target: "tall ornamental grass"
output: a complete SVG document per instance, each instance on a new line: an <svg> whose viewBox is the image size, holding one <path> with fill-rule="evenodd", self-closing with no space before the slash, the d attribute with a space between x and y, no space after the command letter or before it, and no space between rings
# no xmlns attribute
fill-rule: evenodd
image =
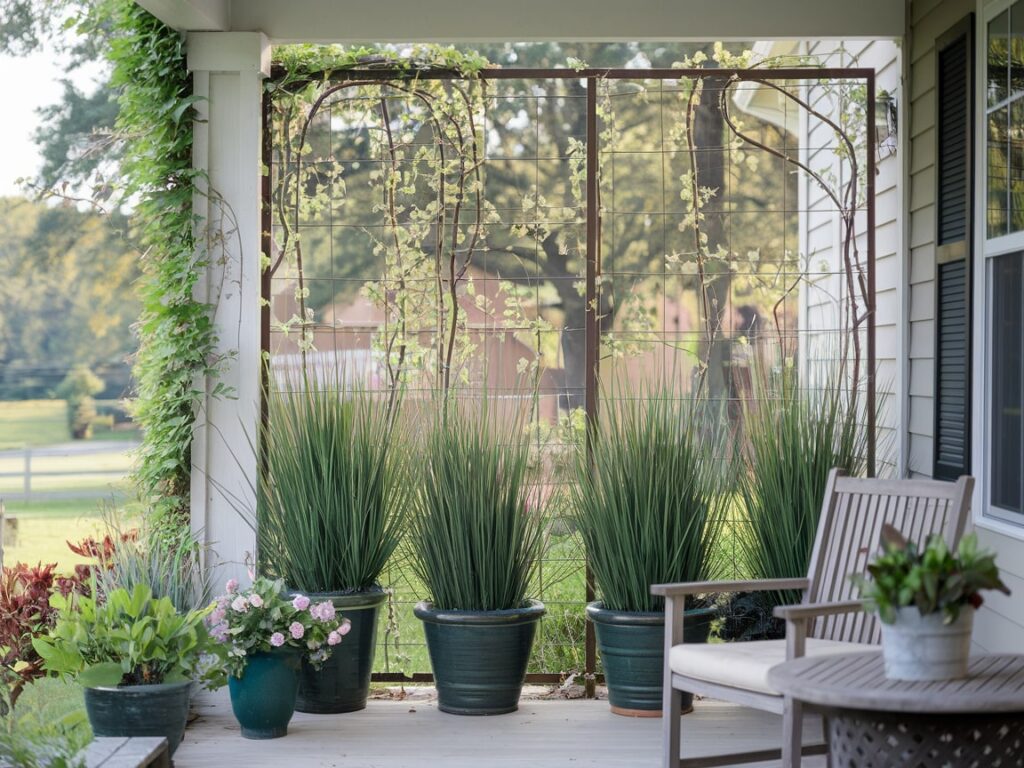
<svg viewBox="0 0 1024 768"><path fill-rule="evenodd" d="M612 393L603 399L602 418L592 433L590 456L581 445L574 460L575 483L571 484L572 514L586 546L598 593L607 609L632 612L663 611L664 600L650 594L651 584L714 578L716 548L722 530L723 486L722 458L717 450L719 443L697 400L679 397L666 389L643 388L639 393Z"/></svg>
<svg viewBox="0 0 1024 768"><path fill-rule="evenodd" d="M527 430L522 419L503 420L485 399L478 409L452 403L439 405L419 446L421 467L409 536L414 571L426 588L436 609L484 611L512 609L525 605L539 560L543 539L542 522L529 503L531 492L529 481L530 455Z"/></svg>
<svg viewBox="0 0 1024 768"><path fill-rule="evenodd" d="M763 362L754 367L754 399L746 405L738 484L739 495L744 505L747 524L738 529L740 551L749 576L756 579L799 577L806 575L815 538L828 474L836 466L855 476L863 472L866 443L858 419L857 403L844 388L839 374L822 374L812 388L799 388L794 374L768 369ZM798 592L775 595L775 602L798 600Z"/></svg>
<svg viewBox="0 0 1024 768"><path fill-rule="evenodd" d="M284 581L290 588L310 592L355 591L374 587L401 539L410 488L404 473L403 443L397 439L388 405L368 393L345 391L305 379L276 389L269 394L267 426L262 434L266 467L259 484L258 525L259 564L262 571Z"/></svg>
<svg viewBox="0 0 1024 768"><path fill-rule="evenodd" d="M123 536L119 522L113 517L107 522L112 540L116 542L112 555L103 563L104 567L95 569L101 590L105 595L120 588L132 593L138 585L148 588L156 599L168 598L181 615L202 607L210 601L212 592L207 572L202 567L201 557L203 546L188 527L144 525L136 538Z"/></svg>

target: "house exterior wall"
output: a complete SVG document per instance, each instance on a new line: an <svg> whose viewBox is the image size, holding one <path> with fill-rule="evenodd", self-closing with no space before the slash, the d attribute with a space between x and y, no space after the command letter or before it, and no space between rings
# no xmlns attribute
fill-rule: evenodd
<svg viewBox="0 0 1024 768"><path fill-rule="evenodd" d="M897 153L879 160L876 193L878 387L884 406L880 434L895 461L880 461L880 473L930 477L934 468L936 309L936 169L936 51L937 41L970 13L977 13L975 47L983 51L984 9L991 0L911 0L902 50L891 42L845 42L838 53L835 40L809 44L806 51L833 66L867 66L878 71L877 88L897 95L900 129ZM1018 652L1024 639L1024 529L985 518L983 430L979 398L981 386L975 386L973 473L977 479L971 523L983 546L996 551L1004 579L1014 595L990 594L976 618L975 644L979 651ZM804 214L801 249L812 261L826 259L833 270L838 260L839 219L812 181L803 181ZM829 327L836 309L824 297L825 287L805 291L804 327ZM820 148L806 151L805 160L816 170L832 166L828 138L809 123L802 132L805 146ZM983 292L975 291L974 300L979 309L974 319L974 346L980 350L985 316ZM981 188L984 144L975 139L975 183ZM984 261L982 238L975 240L975 264ZM983 95L982 65L976 65L975 89ZM979 351L973 360L976 369L987 364Z"/></svg>
<svg viewBox="0 0 1024 768"><path fill-rule="evenodd" d="M909 417L907 422L908 472L914 475L931 475L934 460L936 243L936 40L970 13L977 13L976 26L983 30L982 11L986 0L913 0L908 16L907 47L908 98L902 100L901 113L907 116L908 184L907 216L908 290L908 391ZM1015 530L1009 524L993 524L984 518L983 478L986 468L980 458L981 420L975 417L973 435L975 446L972 472L978 480L973 501L973 522L982 545L995 551L1006 582L1014 595L989 594L976 619L975 642L980 649L991 652L1018 652L1024 639L1024 528ZM978 158L983 158L984 145L975 139L976 182L980 188L982 179ZM975 74L975 89L984 94L980 65ZM976 264L984 258L977 238L974 256ZM984 324L976 321L974 331L975 347ZM984 301L976 290L974 300L980 306ZM982 37L975 37L976 48L981 46ZM984 364L976 355L975 365Z"/></svg>
<svg viewBox="0 0 1024 768"><path fill-rule="evenodd" d="M877 474L890 477L901 474L903 442L900 438L902 375L904 283L901 270L902 218L900 214L903 191L900 155L886 152L878 159L875 183L876 242L876 389L878 397ZM802 292L801 327L808 329L802 351L805 361L835 358L839 336L826 330L843 327L838 297L845 295L840 251L842 230L838 211L818 184L803 173L800 182L801 210L805 211L800 247L810 272L825 271L833 273L823 279L811 279ZM876 90L899 95L901 80L900 48L894 41L848 41L824 40L808 43L806 53L824 66L873 68L876 72ZM834 133L826 124L803 116L802 160L815 172L827 170L839 180L843 171L836 154ZM812 107L826 114L834 113L834 91L816 85L808 89L807 98ZM867 253L866 216L857 216L858 252Z"/></svg>

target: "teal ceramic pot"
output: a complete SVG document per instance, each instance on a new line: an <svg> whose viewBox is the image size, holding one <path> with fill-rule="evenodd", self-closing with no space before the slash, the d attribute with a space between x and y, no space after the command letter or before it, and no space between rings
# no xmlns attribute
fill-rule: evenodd
<svg viewBox="0 0 1024 768"><path fill-rule="evenodd" d="M614 713L629 716L656 717L661 715L662 701L664 653L664 612L641 613L606 610L601 602L592 602L587 607L587 615L594 625L597 643L603 665L611 708ZM686 610L684 621L684 643L702 643L707 641L712 621L717 617L717 610L713 608ZM682 706L683 713L692 711L692 695L684 692Z"/></svg>
<svg viewBox="0 0 1024 768"><path fill-rule="evenodd" d="M85 688L84 697L88 718L96 737L165 737L172 755L182 740L187 720L192 682L186 682L152 685Z"/></svg>
<svg viewBox="0 0 1024 768"><path fill-rule="evenodd" d="M524 608L496 611L444 611L436 609L428 602L419 602L414 609L415 615L423 621L427 644L438 694L438 708L444 712L463 715L497 715L516 711L538 623L546 610L539 601L530 601Z"/></svg>
<svg viewBox="0 0 1024 768"><path fill-rule="evenodd" d="M340 615L351 621L351 629L340 644L336 646L327 662L318 671L305 658L302 664L296 710L304 713L331 714L358 711L366 707L375 655L377 626L380 607L386 600L386 595L381 588L373 590L345 593L316 593L307 595L313 603L331 600Z"/></svg>
<svg viewBox="0 0 1024 768"><path fill-rule="evenodd" d="M287 734L287 727L294 713L303 651L297 648L283 647L267 653L256 653L250 657L241 678L229 676L229 690L233 712L241 727L241 736L251 739L269 739L282 737Z"/></svg>

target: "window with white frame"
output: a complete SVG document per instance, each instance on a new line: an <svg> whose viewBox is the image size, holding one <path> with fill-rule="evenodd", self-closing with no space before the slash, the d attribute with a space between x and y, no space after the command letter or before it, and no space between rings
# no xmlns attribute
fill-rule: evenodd
<svg viewBox="0 0 1024 768"><path fill-rule="evenodd" d="M986 72L985 77L985 152L986 162L984 242L987 341L985 370L986 410L985 514L1008 522L1024 524L1024 0L990 6L985 27Z"/></svg>

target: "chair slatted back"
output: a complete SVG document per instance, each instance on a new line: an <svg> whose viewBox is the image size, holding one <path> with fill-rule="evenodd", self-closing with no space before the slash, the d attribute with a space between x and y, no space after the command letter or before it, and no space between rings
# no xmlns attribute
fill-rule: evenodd
<svg viewBox="0 0 1024 768"><path fill-rule="evenodd" d="M834 602L858 599L858 590L849 578L851 574L866 572L866 566L878 551L883 524L890 523L909 539L921 545L933 535L941 535L952 548L957 545L965 527L974 479L963 475L954 483L923 479L899 480L862 479L848 477L834 468L829 476L808 576L810 585L804 597L804 602ZM880 629L876 615L864 612L819 618L809 629L808 636L847 642L880 643Z"/></svg>

